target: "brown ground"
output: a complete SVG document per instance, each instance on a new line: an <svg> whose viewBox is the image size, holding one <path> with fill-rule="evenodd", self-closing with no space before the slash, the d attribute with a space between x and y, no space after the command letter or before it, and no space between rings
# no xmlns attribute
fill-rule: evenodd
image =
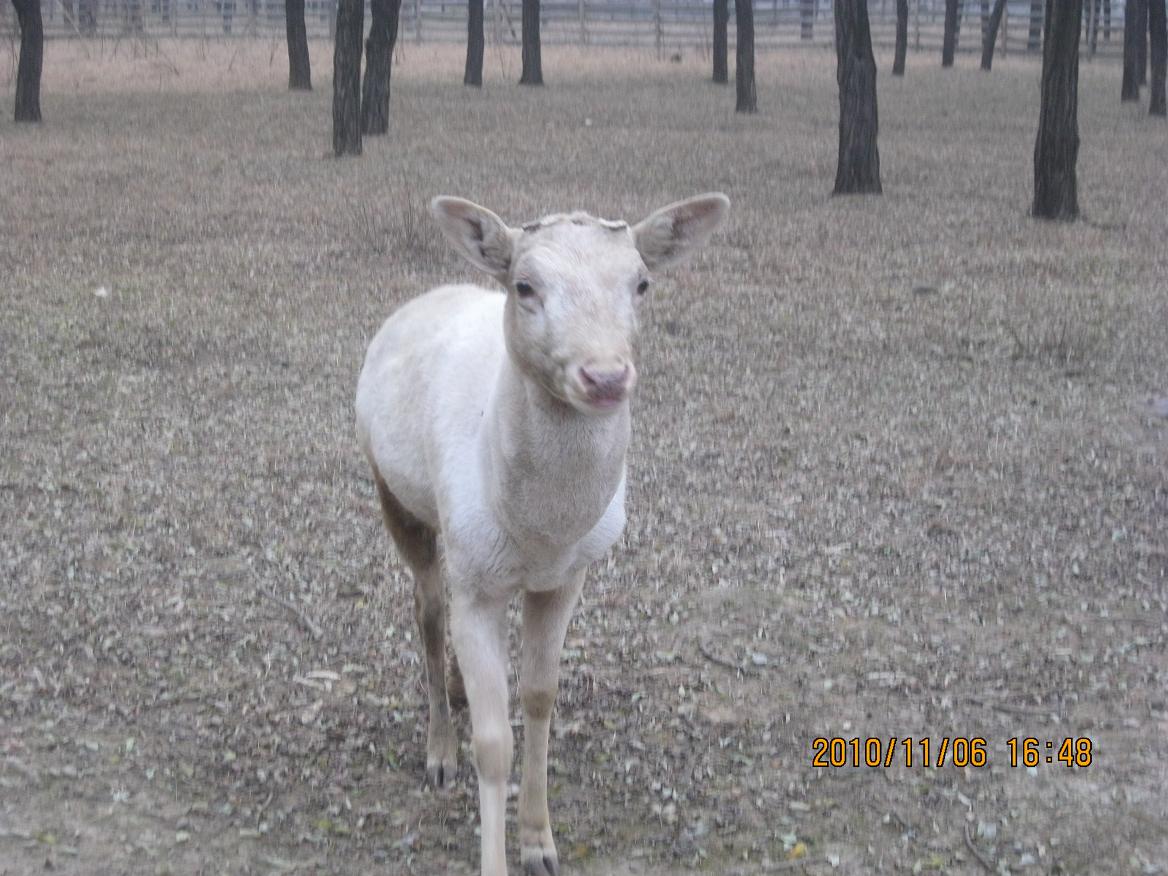
<svg viewBox="0 0 1168 876"><path fill-rule="evenodd" d="M439 243L424 204L439 191L472 197L515 221L571 206L632 219L677 196L721 188L736 202L730 227L701 259L659 282L647 307L627 538L593 576L569 639L553 744L552 808L565 874L1014 872L1163 874L1168 856L1168 422L1151 404L1168 394L1167 129L1118 99L1118 67L1085 65L1082 75L1080 190L1088 222L1054 227L1027 219L1038 82L1033 63L1002 61L990 76L914 56L907 79L880 78L884 198L831 200L835 142L834 61L822 52L759 57L761 115L736 118L730 91L705 82L705 61L548 51L545 90L514 88L518 59L491 52L485 90L462 88L460 52L408 46L394 80L393 130L354 161L329 159L328 47L314 46L316 93L287 94L281 46L239 42L89 47L49 45L43 126L0 129L0 873L471 873L477 852L473 779L442 796L422 788L425 707L408 582L382 531L369 477L353 441L351 398L365 343L395 303L467 270ZM809 766L816 736L985 737L987 767L826 768ZM1091 766L1010 767L1008 738L1091 739Z"/></svg>

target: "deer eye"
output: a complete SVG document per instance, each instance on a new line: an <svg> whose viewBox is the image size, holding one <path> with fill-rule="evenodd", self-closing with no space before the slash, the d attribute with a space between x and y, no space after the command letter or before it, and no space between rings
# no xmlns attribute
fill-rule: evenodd
<svg viewBox="0 0 1168 876"><path fill-rule="evenodd" d="M649 280L641 280L636 287L636 291L638 295L643 295L647 290L649 286Z"/></svg>
<svg viewBox="0 0 1168 876"><path fill-rule="evenodd" d="M515 290L519 298L524 299L530 299L535 295L535 291L531 284L521 281L515 284Z"/></svg>

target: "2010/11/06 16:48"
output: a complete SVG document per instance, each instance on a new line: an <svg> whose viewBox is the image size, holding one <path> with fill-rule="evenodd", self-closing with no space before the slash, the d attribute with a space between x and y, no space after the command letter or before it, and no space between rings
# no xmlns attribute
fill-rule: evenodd
<svg viewBox="0 0 1168 876"><path fill-rule="evenodd" d="M889 768L901 764L907 768L955 766L979 768L989 766L989 744L983 736L967 737L890 737L886 739L879 737L816 737L812 742L811 766L818 768L869 767ZM1045 740L1034 737L1011 737L1005 743L1011 768L1038 766L1041 762L1084 768L1091 766L1093 759L1093 741L1088 737L1067 737L1057 740Z"/></svg>

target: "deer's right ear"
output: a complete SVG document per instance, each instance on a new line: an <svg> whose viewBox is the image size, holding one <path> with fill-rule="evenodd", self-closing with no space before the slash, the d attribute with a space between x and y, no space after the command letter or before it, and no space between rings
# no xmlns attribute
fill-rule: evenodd
<svg viewBox="0 0 1168 876"><path fill-rule="evenodd" d="M504 283L510 269L515 239L519 232L510 228L494 213L469 201L457 197L438 196L431 203L431 210L444 234L454 245L457 251L472 264Z"/></svg>

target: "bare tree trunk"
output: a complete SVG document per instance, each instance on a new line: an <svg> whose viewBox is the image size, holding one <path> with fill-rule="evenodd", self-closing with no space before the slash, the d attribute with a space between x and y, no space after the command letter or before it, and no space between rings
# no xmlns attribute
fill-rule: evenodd
<svg viewBox="0 0 1168 876"><path fill-rule="evenodd" d="M981 63L981 70L991 71L996 40L1005 7L1006 0L995 0L993 8L983 36L983 43Z"/></svg>
<svg viewBox="0 0 1168 876"><path fill-rule="evenodd" d="M1138 17L1134 12L1134 0L1126 7L1124 19L1123 66L1121 93L1121 102L1137 102L1139 98L1139 80L1137 70L1138 51L1137 46L1139 24Z"/></svg>
<svg viewBox="0 0 1168 876"><path fill-rule="evenodd" d="M754 38L753 0L735 0L736 38L736 112L745 113L757 113L757 99L754 66L755 51Z"/></svg>
<svg viewBox="0 0 1168 876"><path fill-rule="evenodd" d="M1103 19L1104 41L1109 43L1111 35L1111 0L1103 0Z"/></svg>
<svg viewBox="0 0 1168 876"><path fill-rule="evenodd" d="M893 75L904 76L907 47L908 25L908 0L896 0L896 29L894 62L892 71Z"/></svg>
<svg viewBox="0 0 1168 876"><path fill-rule="evenodd" d="M306 31L304 0L285 0L286 33L289 62L289 90L311 90L310 62Z"/></svg>
<svg viewBox="0 0 1168 876"><path fill-rule="evenodd" d="M713 82L721 84L728 84L728 37L727 33L728 15L728 0L714 0L713 5Z"/></svg>
<svg viewBox="0 0 1168 876"><path fill-rule="evenodd" d="M867 0L835 0L834 6L840 112L837 174L833 194L882 193L877 142L878 126L876 79L877 72L871 44Z"/></svg>
<svg viewBox="0 0 1168 876"><path fill-rule="evenodd" d="M371 25L366 44L366 59L361 102L361 125L363 135L379 135L387 133L389 124L389 114L392 56L398 33L401 0L370 0Z"/></svg>
<svg viewBox="0 0 1168 876"><path fill-rule="evenodd" d="M464 75L464 84L471 86L481 86L484 54L485 48L484 23L484 11L483 0L468 0L468 26L467 51Z"/></svg>
<svg viewBox="0 0 1168 876"><path fill-rule="evenodd" d="M540 0L522 0L522 68L520 84L531 85L543 85L541 58L540 27Z"/></svg>
<svg viewBox="0 0 1168 876"><path fill-rule="evenodd" d="M942 55L942 67L949 67L953 66L957 39L958 17L958 6L959 0L945 0L945 10Z"/></svg>
<svg viewBox="0 0 1168 876"><path fill-rule="evenodd" d="M1027 48L1030 51L1036 51L1040 49L1042 44L1041 40L1042 36L1043 10L1044 4L1043 0L1031 0L1030 11L1029 30Z"/></svg>
<svg viewBox="0 0 1168 876"><path fill-rule="evenodd" d="M16 81L14 118L16 122L41 122L40 96L44 41L40 0L13 0L20 30L20 48Z"/></svg>
<svg viewBox="0 0 1168 876"><path fill-rule="evenodd" d="M362 154L361 119L361 60L364 11L362 0L339 0L336 21L336 31L334 47L333 120L333 147L336 156Z"/></svg>
<svg viewBox="0 0 1168 876"><path fill-rule="evenodd" d="M1087 48L1088 57L1093 59L1096 54L1100 12L1100 0L1087 0L1087 18L1086 22Z"/></svg>
<svg viewBox="0 0 1168 876"><path fill-rule="evenodd" d="M816 0L800 0L800 13L801 39L807 41L812 40L814 33L814 21L816 9Z"/></svg>
<svg viewBox="0 0 1168 876"><path fill-rule="evenodd" d="M82 34L88 36L93 35L96 31L97 24L96 19L96 11L98 4L98 0L78 0L78 17L79 29Z"/></svg>
<svg viewBox="0 0 1168 876"><path fill-rule="evenodd" d="M1045 8L1040 118L1034 153L1034 198L1032 214L1038 218L1072 221L1078 216L1076 170L1079 141L1077 126L1077 100L1078 62L1083 0L1051 0Z"/></svg>
<svg viewBox="0 0 1168 876"><path fill-rule="evenodd" d="M1166 23L1166 0L1147 0L1149 17L1151 76L1149 110L1151 115L1164 116L1168 115L1165 90L1168 61L1168 23Z"/></svg>
<svg viewBox="0 0 1168 876"><path fill-rule="evenodd" d="M1136 67L1137 81L1140 86L1146 85L1148 80L1147 74L1148 62L1148 33L1149 29L1148 0L1133 0L1132 7L1137 18Z"/></svg>

